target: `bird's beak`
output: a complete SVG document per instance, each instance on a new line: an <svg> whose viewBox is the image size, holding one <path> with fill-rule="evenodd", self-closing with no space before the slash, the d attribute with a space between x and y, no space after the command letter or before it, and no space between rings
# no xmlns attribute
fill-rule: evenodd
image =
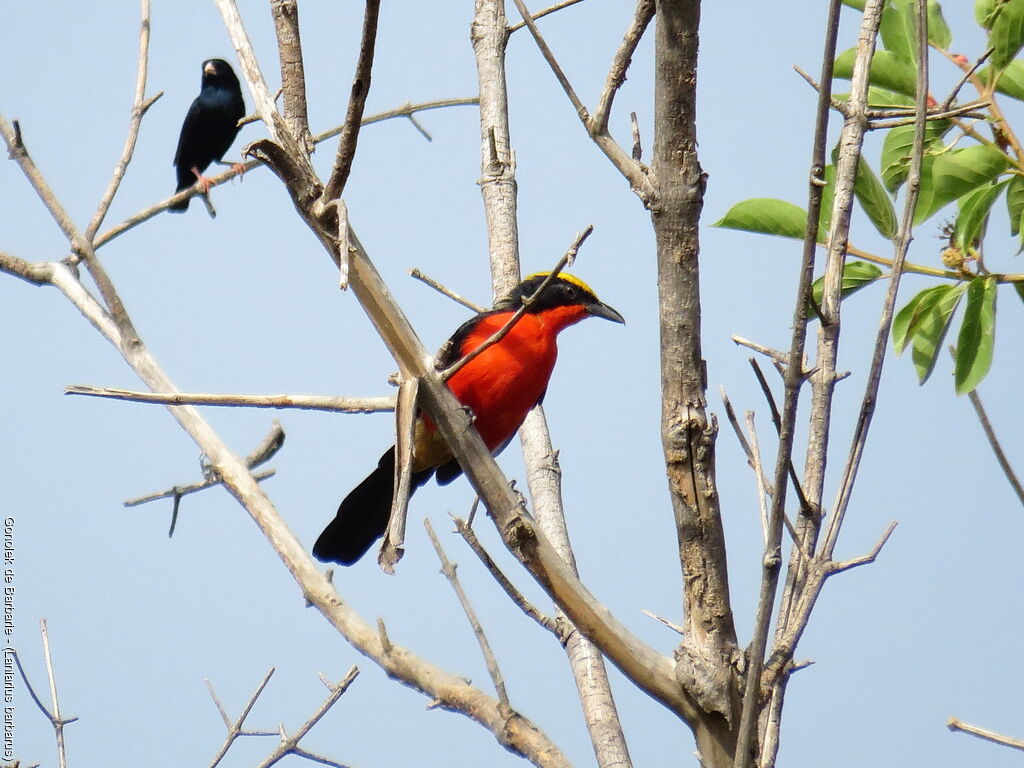
<svg viewBox="0 0 1024 768"><path fill-rule="evenodd" d="M625 324L625 320L620 313L610 306L599 301L585 305L587 310L591 315L609 320L618 323Z"/></svg>
<svg viewBox="0 0 1024 768"><path fill-rule="evenodd" d="M204 65L204 74L212 76L216 75L217 71L216 66L211 62L209 62Z"/></svg>

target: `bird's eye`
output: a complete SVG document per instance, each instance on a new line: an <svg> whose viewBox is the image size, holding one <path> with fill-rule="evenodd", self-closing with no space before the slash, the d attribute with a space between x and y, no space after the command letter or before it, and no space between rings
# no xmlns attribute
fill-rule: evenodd
<svg viewBox="0 0 1024 768"><path fill-rule="evenodd" d="M563 288L565 296L569 299L575 299L577 296L577 291L575 287L571 285L567 285Z"/></svg>

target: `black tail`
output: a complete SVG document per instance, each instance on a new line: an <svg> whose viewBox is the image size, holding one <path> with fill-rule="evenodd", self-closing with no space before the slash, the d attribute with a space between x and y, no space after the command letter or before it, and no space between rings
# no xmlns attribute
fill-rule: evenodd
<svg viewBox="0 0 1024 768"><path fill-rule="evenodd" d="M395 452L393 446L381 458L376 469L347 495L338 508L336 516L320 535L312 550L314 557L323 562L333 562L348 566L357 562L386 531L392 506L395 465ZM433 475L434 469L413 474L410 495Z"/></svg>
<svg viewBox="0 0 1024 768"><path fill-rule="evenodd" d="M189 188L195 184L196 180L190 169L186 169L186 174L179 170L177 171L178 183L175 192L179 193ZM172 212L183 212L188 209L191 198L187 198L182 201L169 206L168 210Z"/></svg>

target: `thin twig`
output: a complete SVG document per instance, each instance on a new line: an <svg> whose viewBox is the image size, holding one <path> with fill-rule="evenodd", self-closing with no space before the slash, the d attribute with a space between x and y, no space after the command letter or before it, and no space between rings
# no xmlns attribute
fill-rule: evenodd
<svg viewBox="0 0 1024 768"><path fill-rule="evenodd" d="M359 674L358 668L353 666L342 681L335 686L329 686L330 693L320 706L297 730L294 735L289 736L285 733L283 725L279 730L281 740L278 746L264 761L259 764L258 768L269 768L290 754L337 768L345 768L342 764L299 748L299 743L341 697Z"/></svg>
<svg viewBox="0 0 1024 768"><path fill-rule="evenodd" d="M996 435L978 394L976 389L968 392L968 397L991 448L1004 474L1020 501L1024 505L1024 488L1009 461Z"/></svg>
<svg viewBox="0 0 1024 768"><path fill-rule="evenodd" d="M482 652L488 672L494 685L498 698L502 705L511 709L511 707L499 665L478 618L457 576L457 566L448 559L440 542L429 520L424 518L424 524L441 564L441 571L450 583L465 613Z"/></svg>
<svg viewBox="0 0 1024 768"><path fill-rule="evenodd" d="M980 67L991 55L994 51L994 47L989 47L975 62L972 66L965 71L961 79L951 91L948 97L943 102L941 108L944 110L949 109L961 89L971 78Z"/></svg>
<svg viewBox="0 0 1024 768"><path fill-rule="evenodd" d="M153 501L166 498L177 498L206 489L213 486L221 484L221 478L214 477L184 486L174 486L166 490L126 500L122 505L126 507L135 507ZM252 474L254 481L261 482L275 475L277 470L261 470Z"/></svg>
<svg viewBox="0 0 1024 768"><path fill-rule="evenodd" d="M149 107L161 96L162 92L147 100L145 94L148 66L148 52L150 36L150 0L141 0L141 17L139 41L139 55L136 86L132 113L122 154L114 169L112 177L92 219L85 230L85 238L91 242L102 223L117 192L133 155L142 119Z"/></svg>
<svg viewBox="0 0 1024 768"><path fill-rule="evenodd" d="M753 639L749 648L746 684L743 693L740 721L737 725L737 742L734 762L735 768L746 768L751 762L751 748L755 741L761 697L761 677L781 563L775 563L773 556L781 551L781 533L787 490L786 479L791 467L796 417L800 391L805 377L802 369L807 331L807 299L811 295L822 190L815 182L824 174L831 87L841 5L840 0L830 0L822 61L821 83L825 86L819 91L809 176L808 213L792 326L793 330L788 358L791 363L784 368L785 389L773 483L775 490L769 515L770 529L765 554ZM877 24L881 4L873 11L865 9L865 26L871 18ZM858 51L858 60L870 61L871 51ZM862 83L855 83L856 88L867 92L867 80L865 76ZM774 763L774 755L769 755L761 763Z"/></svg>
<svg viewBox="0 0 1024 768"><path fill-rule="evenodd" d="M737 416L724 387L720 385L720 396L726 411L727 418L741 447L746 455L748 466L754 469L754 461L751 448L739 424Z"/></svg>
<svg viewBox="0 0 1024 768"><path fill-rule="evenodd" d="M659 622L681 635L686 635L686 628L672 622L667 619L656 614L646 609L642 609L642 613Z"/></svg>
<svg viewBox="0 0 1024 768"><path fill-rule="evenodd" d="M893 267L879 323L879 327L859 416L828 529L822 549L822 556L831 558L845 516L875 410L891 325L904 262L913 237L914 215L919 195L924 146L928 92L927 31L927 13L926 0L917 0L918 54L915 136L908 177L902 223L897 234Z"/></svg>
<svg viewBox="0 0 1024 768"><path fill-rule="evenodd" d="M563 0L563 2L558 3L546 9L539 11L531 16L532 20L536 20L553 13L576 4L584 0ZM506 28L509 35L526 26L526 22L522 21L515 24L510 25Z"/></svg>
<svg viewBox="0 0 1024 768"><path fill-rule="evenodd" d="M628 154L610 135L606 130L599 130L590 116L588 111L575 92L533 20L523 0L514 0L518 10L541 52L570 101L591 138L619 171L629 182L633 190L645 205L650 208L655 202L656 192L645 168ZM633 43L628 35L623 44L624 48Z"/></svg>
<svg viewBox="0 0 1024 768"><path fill-rule="evenodd" d="M768 544L769 522L768 511L766 502L767 490L767 484L764 477L756 431L754 411L747 411L745 415L748 433L750 437L750 459L752 463L757 487L757 496L760 513L764 545Z"/></svg>
<svg viewBox="0 0 1024 768"><path fill-rule="evenodd" d="M771 389L763 372L755 359L749 358L749 362L753 370L767 402L772 420L778 435L781 435L782 425L781 416ZM799 478L790 459L788 470L789 477L796 493L801 507L801 513L805 515L814 514L814 509L810 504L806 496ZM769 484L768 489L774 488Z"/></svg>
<svg viewBox="0 0 1024 768"><path fill-rule="evenodd" d="M1020 750L1024 750L1024 740L1012 738L987 729L965 723L955 718L950 718L946 726L952 731L958 731L972 735L982 739Z"/></svg>
<svg viewBox="0 0 1024 768"><path fill-rule="evenodd" d="M281 394L277 395L192 393L155 393L82 385L70 385L64 389L66 395L80 395L162 405L199 405L233 407L316 410L363 414L394 411L395 397L377 397L355 398L314 395Z"/></svg>
<svg viewBox="0 0 1024 768"><path fill-rule="evenodd" d="M410 276L422 282L456 302L479 314L485 311L485 308L470 301L461 296L437 281L431 278L417 268L413 268L409 270Z"/></svg>
<svg viewBox="0 0 1024 768"><path fill-rule="evenodd" d="M555 634L563 642L557 622L534 607L500 569L481 544L468 522L452 516L458 532L491 575L502 589L519 609L543 628Z"/></svg>
<svg viewBox="0 0 1024 768"><path fill-rule="evenodd" d="M774 362L785 367L789 364L789 355L778 350L773 349L734 334L730 337L738 345L743 346L760 353L768 357Z"/></svg>
<svg viewBox="0 0 1024 768"><path fill-rule="evenodd" d="M243 731L243 724L274 673L276 668L271 667L262 680L240 714L237 720L233 722L228 716L211 683L208 679L204 681L228 732L224 742L210 764L208 768L216 768L237 738L241 736L264 735L274 735L275 732Z"/></svg>
<svg viewBox="0 0 1024 768"><path fill-rule="evenodd" d="M655 0L638 0L632 21L613 59L604 88L600 96L591 121L590 130L595 133L606 134L612 105L615 95L626 79L626 74L632 58L643 35L655 13Z"/></svg>
<svg viewBox="0 0 1024 768"><path fill-rule="evenodd" d="M580 247L593 231L593 225L588 225L586 229L576 237L575 241L530 297L523 299L522 305L509 319L502 327L484 342L452 365L444 370L442 377L446 382L466 365L484 351L503 339L528 310L541 294L554 280L565 266L573 262Z"/></svg>
<svg viewBox="0 0 1024 768"><path fill-rule="evenodd" d="M533 37L535 42L559 83L572 104L578 115L585 125L589 124L590 117L589 112L578 96L544 38L540 32L523 0L513 0L525 24Z"/></svg>
<svg viewBox="0 0 1024 768"><path fill-rule="evenodd" d="M831 563L829 567L829 575L837 574L863 565L874 563L885 544L897 526L897 522L893 521L887 527L871 551L867 554L845 561Z"/></svg>
<svg viewBox="0 0 1024 768"><path fill-rule="evenodd" d="M56 679L53 667L46 620L44 617L39 624L50 691L52 707L51 716L51 721L55 734L58 757L59 768L67 768L67 763L64 736L64 726L69 722L61 718Z"/></svg>
<svg viewBox="0 0 1024 768"><path fill-rule="evenodd" d="M354 159L362 117L370 87L380 4L380 0L366 0L365 11L359 53L345 120L338 146L334 167L321 198L324 203L339 198L343 191L351 170Z"/></svg>

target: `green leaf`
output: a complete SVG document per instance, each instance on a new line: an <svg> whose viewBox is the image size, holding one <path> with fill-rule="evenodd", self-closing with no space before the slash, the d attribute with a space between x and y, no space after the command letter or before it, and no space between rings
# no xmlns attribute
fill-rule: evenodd
<svg viewBox="0 0 1024 768"><path fill-rule="evenodd" d="M935 0L929 0L928 7L928 22L929 42L944 50L948 50L952 43L952 33L944 18L940 4Z"/></svg>
<svg viewBox="0 0 1024 768"><path fill-rule="evenodd" d="M933 372L938 353L949 326L953 314L967 287L967 283L961 283L950 288L931 311L923 318L913 336L912 349L912 359L920 384L924 384Z"/></svg>
<svg viewBox="0 0 1024 768"><path fill-rule="evenodd" d="M991 208L998 196L1010 182L1006 181L981 187L959 198L959 211L955 223L956 244L962 253L967 254L970 248L977 247L984 235Z"/></svg>
<svg viewBox="0 0 1024 768"><path fill-rule="evenodd" d="M998 78L996 84L997 91L1019 100L1024 100L1024 61L1016 59L1000 72L990 67L986 67L978 72L979 79L986 85L990 84L994 72L998 72Z"/></svg>
<svg viewBox="0 0 1024 768"><path fill-rule="evenodd" d="M997 5L997 0L975 0L974 12L976 21L981 27L987 30L991 28L994 21Z"/></svg>
<svg viewBox="0 0 1024 768"><path fill-rule="evenodd" d="M1006 198L1011 234L1018 235L1021 231L1021 221L1024 214L1024 177L1013 175L1009 181Z"/></svg>
<svg viewBox="0 0 1024 768"><path fill-rule="evenodd" d="M851 261L844 265L841 284L841 298L844 299L851 294L863 288L880 278L882 274L882 270L874 264L862 261ZM816 280L812 286L813 303L808 307L808 316L812 318L817 317L817 309L821 304L824 287L824 276Z"/></svg>
<svg viewBox="0 0 1024 768"><path fill-rule="evenodd" d="M895 0L888 0L885 5L880 22L879 32L884 49L910 61L916 61L916 38L914 21L915 7L913 2L904 5Z"/></svg>
<svg viewBox="0 0 1024 768"><path fill-rule="evenodd" d="M1012 284L1014 288L1020 299L1024 302L1024 282L1014 282Z"/></svg>
<svg viewBox="0 0 1024 768"><path fill-rule="evenodd" d="M896 236L897 228L897 220L892 201L879 179L872 170L863 155L858 165L857 174L855 182L855 196L873 224L882 235L891 240Z"/></svg>
<svg viewBox="0 0 1024 768"><path fill-rule="evenodd" d="M802 208L786 201L770 198L754 198L737 203L719 220L713 226L799 239L803 239L806 231L807 215Z"/></svg>
<svg viewBox="0 0 1024 768"><path fill-rule="evenodd" d="M989 38L989 45L994 48L990 63L998 69L1006 66L1013 60L1024 45L1024 0L1008 0L998 8L998 14L991 26Z"/></svg>
<svg viewBox="0 0 1024 768"><path fill-rule="evenodd" d="M958 395L973 391L989 372L993 355L995 324L995 304L997 289L996 279L989 277L976 277L970 281L967 291L967 303L958 339L954 374L956 391Z"/></svg>
<svg viewBox="0 0 1024 768"><path fill-rule="evenodd" d="M923 168L920 196L914 219L914 224L920 224L950 202L990 182L1006 169L1008 162L1006 155L994 147L983 145L976 145L950 151L936 155L930 169L930 177L926 179Z"/></svg>
<svg viewBox="0 0 1024 768"><path fill-rule="evenodd" d="M917 62L917 14L915 2L899 2L895 0L890 0L886 4L880 23L880 34L885 49L913 62ZM928 20L929 42L942 49L947 50L952 40L951 32L943 17L941 8L936 0L929 0L927 7Z"/></svg>
<svg viewBox="0 0 1024 768"><path fill-rule="evenodd" d="M880 162L882 182L890 193L894 193L907 178L914 136L914 125L905 125L888 130L884 139ZM925 129L925 151L941 149L941 139L952 126L949 120L929 121Z"/></svg>
<svg viewBox="0 0 1024 768"><path fill-rule="evenodd" d="M842 4L860 11L864 11L865 1L863 0L842 0Z"/></svg>
<svg viewBox="0 0 1024 768"><path fill-rule="evenodd" d="M921 323L935 308L938 304L955 286L943 283L923 290L917 294L895 315L892 326L892 332L894 347L897 355L901 355L910 339L915 335Z"/></svg>
<svg viewBox="0 0 1024 768"><path fill-rule="evenodd" d="M876 50L872 59L868 81L873 85L910 96L916 93L916 67L913 61L887 50ZM851 79L857 49L851 48L836 57L834 68L834 77L842 79Z"/></svg>

